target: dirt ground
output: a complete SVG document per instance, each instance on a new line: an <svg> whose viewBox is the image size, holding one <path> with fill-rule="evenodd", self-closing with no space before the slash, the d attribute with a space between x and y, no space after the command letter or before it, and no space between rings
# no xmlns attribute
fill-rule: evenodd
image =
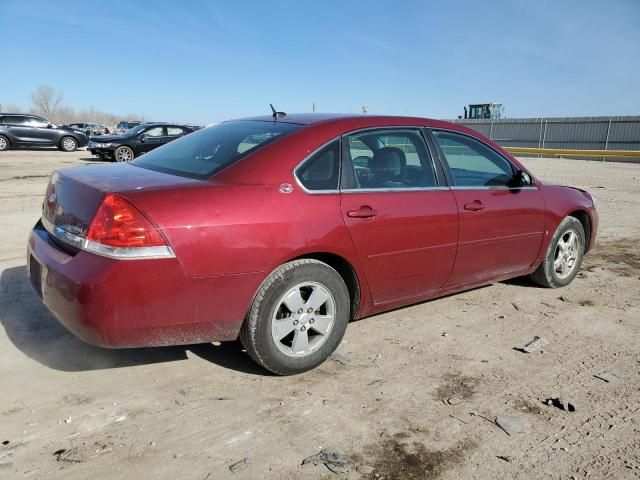
<svg viewBox="0 0 640 480"><path fill-rule="evenodd" d="M37 217L51 170L90 162L86 150L70 154L48 150L0 152L0 479L156 478L161 479L399 479L640 478L640 185L640 165L549 159L523 159L544 180L586 187L600 200L601 223L597 249L588 256L577 279L567 288L556 290L538 288L523 280L500 283L351 323L339 351L343 355L302 376L280 378L257 368L236 343L169 348L112 351L91 347L73 337L52 318L31 291L25 276L25 243ZM338 449L354 461L348 473L334 474L324 464L303 466L301 461L323 449ZM514 349L539 335L550 341L542 351L526 354ZM525 432L508 435L493 422L502 417L515 417ZM571 400L578 410L569 413L543 402L553 396ZM608 371L618 375L609 383L593 376Z"/></svg>

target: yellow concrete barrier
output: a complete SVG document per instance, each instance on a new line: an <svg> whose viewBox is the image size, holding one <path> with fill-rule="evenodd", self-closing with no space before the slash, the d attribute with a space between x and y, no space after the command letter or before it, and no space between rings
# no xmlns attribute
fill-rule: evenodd
<svg viewBox="0 0 640 480"><path fill-rule="evenodd" d="M569 149L532 148L518 147L502 147L506 150L515 155L522 154L530 154L554 156L571 156L594 157L631 157L640 158L640 151L624 150L591 150Z"/></svg>

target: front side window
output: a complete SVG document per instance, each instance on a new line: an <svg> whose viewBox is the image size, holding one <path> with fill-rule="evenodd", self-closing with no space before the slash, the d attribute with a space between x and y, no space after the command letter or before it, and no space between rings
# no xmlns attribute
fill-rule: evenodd
<svg viewBox="0 0 640 480"><path fill-rule="evenodd" d="M385 189L426 188L435 187L437 183L432 162L419 130L403 130L389 130L369 131L345 137L347 144L345 151L348 156L348 162L353 170L353 176L352 185L345 185L346 188L365 189Z"/></svg>
<svg viewBox="0 0 640 480"><path fill-rule="evenodd" d="M434 136L441 149L450 168L454 181L455 186L472 187L510 186L513 182L514 172L510 163L495 151L478 140L463 134L441 131L433 131Z"/></svg>
<svg viewBox="0 0 640 480"><path fill-rule="evenodd" d="M164 127L154 127L147 130L143 134L149 137L159 137L164 135Z"/></svg>
<svg viewBox="0 0 640 480"><path fill-rule="evenodd" d="M339 179L340 141L335 140L317 152L304 162L296 171L296 175L300 182L306 189L314 191L323 190L337 190Z"/></svg>
<svg viewBox="0 0 640 480"><path fill-rule="evenodd" d="M212 176L221 170L247 155L261 148L269 143L301 128L302 125L286 123L243 120L227 122L200 130L175 140L136 159L131 164L144 168L187 177L204 179Z"/></svg>
<svg viewBox="0 0 640 480"><path fill-rule="evenodd" d="M36 127L43 128L48 126L49 122L39 117L28 117L28 121L24 124L31 127Z"/></svg>

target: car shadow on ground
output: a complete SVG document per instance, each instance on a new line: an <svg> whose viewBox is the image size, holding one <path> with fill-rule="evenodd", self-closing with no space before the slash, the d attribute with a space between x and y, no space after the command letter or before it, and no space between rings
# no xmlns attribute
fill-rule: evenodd
<svg viewBox="0 0 640 480"><path fill-rule="evenodd" d="M13 345L25 355L45 366L57 370L71 372L118 368L141 365L187 360L189 351L201 358L222 367L244 373L263 376L270 374L252 361L239 342L227 342L219 344L205 344L170 347L127 349L105 349L87 344L66 330L52 315L40 301L32 290L27 277L25 266L5 269L0 277L0 322L5 329L6 335Z"/></svg>
<svg viewBox="0 0 640 480"><path fill-rule="evenodd" d="M111 163L110 161L106 159L102 159L96 156L90 156L86 157L82 157L78 159L81 161L99 163Z"/></svg>
<svg viewBox="0 0 640 480"><path fill-rule="evenodd" d="M32 151L55 152L60 152L61 154L65 154L69 153L61 150L56 146L13 146L9 149L12 151ZM83 151L87 147L79 147L76 151Z"/></svg>

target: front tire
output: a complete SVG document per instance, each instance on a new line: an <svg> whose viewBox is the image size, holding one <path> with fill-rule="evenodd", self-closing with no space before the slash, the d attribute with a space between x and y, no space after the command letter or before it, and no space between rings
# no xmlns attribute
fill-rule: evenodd
<svg viewBox="0 0 640 480"><path fill-rule="evenodd" d="M125 146L121 146L116 149L114 153L114 157L117 162L129 162L133 160L135 156L133 150L129 147Z"/></svg>
<svg viewBox="0 0 640 480"><path fill-rule="evenodd" d="M344 281L338 272L325 263L311 259L302 259L286 263L274 271L263 283L257 293L240 333L241 342L253 360L271 372L281 375L297 374L314 368L324 362L335 350L343 338L350 316L350 297Z"/></svg>
<svg viewBox="0 0 640 480"><path fill-rule="evenodd" d="M78 142L72 137L63 137L60 142L59 148L63 151L68 152L72 152L76 150L78 145Z"/></svg>
<svg viewBox="0 0 640 480"><path fill-rule="evenodd" d="M542 286L549 288L564 287L573 281L579 270L584 254L586 243L586 238L583 226L575 217L566 217L559 225L550 242L545 258L539 267L530 277L535 282Z"/></svg>
<svg viewBox="0 0 640 480"><path fill-rule="evenodd" d="M9 149L10 145L8 138L2 135L0 135L0 151L4 151Z"/></svg>

